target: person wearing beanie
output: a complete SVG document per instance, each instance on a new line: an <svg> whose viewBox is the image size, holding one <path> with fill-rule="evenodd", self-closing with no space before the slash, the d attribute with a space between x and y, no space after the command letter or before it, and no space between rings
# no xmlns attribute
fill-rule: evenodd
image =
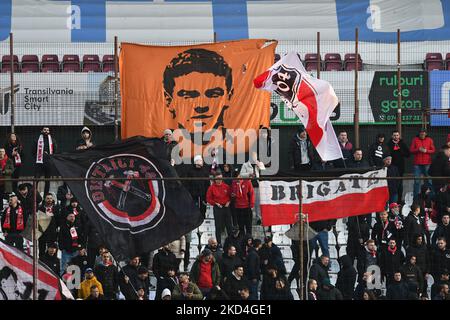
<svg viewBox="0 0 450 320"><path fill-rule="evenodd" d="M333 286L329 278L327 278L323 280L322 284L319 288L318 292L317 293L317 298L319 301L324 300L343 300L343 296L340 290Z"/></svg>
<svg viewBox="0 0 450 320"><path fill-rule="evenodd" d="M370 166L381 167L384 165L383 160L388 154L389 156L389 149L387 145L385 143L385 134L383 133L379 133L378 135L377 133L376 141L370 146L369 151L369 162Z"/></svg>
<svg viewBox="0 0 450 320"><path fill-rule="evenodd" d="M173 299L171 297L171 291L167 288L165 288L162 292L161 296L161 300L169 300Z"/></svg>
<svg viewBox="0 0 450 320"><path fill-rule="evenodd" d="M414 176L417 178L422 176L427 177L429 176L428 171L430 166L432 162L432 155L436 152L433 139L427 136L427 132L425 130L421 130L418 135L413 139L410 147L410 151L414 156ZM428 180L424 180L416 179L414 182L414 198L419 194L421 184L423 182L429 185L432 183Z"/></svg>
<svg viewBox="0 0 450 320"><path fill-rule="evenodd" d="M81 131L81 138L82 139L78 140L76 150L86 150L95 146L95 145L92 138L92 134L91 130L87 127L83 127Z"/></svg>

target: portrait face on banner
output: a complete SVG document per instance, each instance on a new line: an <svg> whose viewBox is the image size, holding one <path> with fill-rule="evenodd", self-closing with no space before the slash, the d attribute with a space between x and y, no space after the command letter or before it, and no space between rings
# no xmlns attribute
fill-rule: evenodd
<svg viewBox="0 0 450 320"><path fill-rule="evenodd" d="M162 137L165 129L174 130L173 138L179 143L183 141L183 148L199 146L204 154L212 147L227 145L226 150L231 153L248 151L247 146L236 147L237 135L236 130L257 132L261 126L269 126L270 116L270 94L254 88L253 81L255 76L273 64L276 42L265 46L267 41L263 39L255 39L186 46L177 46L169 47L122 44L120 58L121 93L122 103L122 139L138 135L149 137ZM191 156L198 153L192 149Z"/></svg>
<svg viewBox="0 0 450 320"><path fill-rule="evenodd" d="M193 134L195 128L199 129L203 132L206 130L217 129L226 126L224 123L224 114L230 106L230 99L233 93L232 82L232 71L228 64L224 61L224 58L215 52L203 49L189 49L177 55L165 69L163 82L166 104L172 116L177 122L177 129L185 129Z"/></svg>

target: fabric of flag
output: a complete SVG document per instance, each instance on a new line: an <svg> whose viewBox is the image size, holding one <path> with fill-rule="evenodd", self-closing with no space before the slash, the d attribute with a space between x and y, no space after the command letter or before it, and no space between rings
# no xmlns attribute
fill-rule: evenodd
<svg viewBox="0 0 450 320"><path fill-rule="evenodd" d="M63 178L85 178L87 181L75 181L67 180L67 184L86 212L89 220L99 232L102 239L117 260L122 261L136 255L146 254L181 237L200 225L203 221L203 217L189 193L177 178L177 173L166 158L167 152L166 145L161 139L138 137L134 137L116 143L99 146L86 150L52 156L53 163Z"/></svg>
<svg viewBox="0 0 450 320"><path fill-rule="evenodd" d="M386 169L361 173L350 173L340 176L348 179L332 179L325 181L310 181L302 180L302 213L308 215L309 222L341 218L376 212L384 210L388 199L388 188L386 179L377 179L386 177ZM298 221L298 215L300 211L299 194L299 181L260 181L259 189L260 195L260 205L262 216L262 225L267 226L274 225L293 224ZM356 178L367 178L365 179L354 179Z"/></svg>
<svg viewBox="0 0 450 320"><path fill-rule="evenodd" d="M33 299L33 258L15 248L8 245L4 242L0 240L0 300L29 300ZM37 292L37 298L40 300L61 300L60 285L60 278L52 272L47 266L39 262L38 265Z"/></svg>
<svg viewBox="0 0 450 320"><path fill-rule="evenodd" d="M287 105L291 107L304 126L313 144L322 160L327 161L338 159L343 157L342 152L332 125L329 119L333 111L338 104L338 99L331 85L326 81L314 78L307 73L303 66L299 56L294 53L289 53L283 57L270 68L253 80L256 88L275 92L280 95L282 99Z"/></svg>

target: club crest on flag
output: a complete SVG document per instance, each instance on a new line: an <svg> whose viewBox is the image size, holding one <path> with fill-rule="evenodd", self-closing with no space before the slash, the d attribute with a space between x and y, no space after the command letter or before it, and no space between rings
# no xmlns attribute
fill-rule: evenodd
<svg viewBox="0 0 450 320"><path fill-rule="evenodd" d="M162 178L162 175L155 165L150 160L138 155L132 154L118 154L95 161L87 171L86 178L100 178L108 180L86 180L85 185L87 197L98 214L102 218L112 225L115 229L122 230L128 230L132 233L140 233L153 228L164 218L165 209L164 203L165 193L164 181L160 180L132 180L135 178L144 178L149 179Z"/></svg>

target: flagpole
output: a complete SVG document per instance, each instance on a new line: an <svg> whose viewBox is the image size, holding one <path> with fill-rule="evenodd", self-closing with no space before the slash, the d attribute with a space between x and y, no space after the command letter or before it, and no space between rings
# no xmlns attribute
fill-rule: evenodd
<svg viewBox="0 0 450 320"><path fill-rule="evenodd" d="M358 88L358 79L359 57L359 47L358 49L359 41L359 31L357 27L355 30L355 57L356 55L355 67L354 80L355 78L354 85L354 126L355 140L356 148L360 148L360 138L359 115L359 111Z"/></svg>
<svg viewBox="0 0 450 320"><path fill-rule="evenodd" d="M37 300L37 287L38 275L38 271L37 250L38 252L36 235L37 225L37 215L36 217L37 207L36 203L37 199L37 184L35 179L33 182L33 200L32 223L33 225L32 230L32 234L33 256L33 300Z"/></svg>
<svg viewBox="0 0 450 320"><path fill-rule="evenodd" d="M119 82L118 69L119 71L118 58L118 38L116 35L114 38L114 80L115 78L114 85L114 125L115 141L119 141L119 131L118 110L119 108L118 103L119 87L118 89Z"/></svg>
<svg viewBox="0 0 450 320"><path fill-rule="evenodd" d="M304 229L302 215L302 181L303 180L299 179L299 196L298 194L299 200L299 213L298 217L299 229L299 264L300 262L299 269L299 277L300 279L299 284L300 282L299 298L300 300L304 300L304 268L303 270L304 264L304 250L303 246L304 236Z"/></svg>

